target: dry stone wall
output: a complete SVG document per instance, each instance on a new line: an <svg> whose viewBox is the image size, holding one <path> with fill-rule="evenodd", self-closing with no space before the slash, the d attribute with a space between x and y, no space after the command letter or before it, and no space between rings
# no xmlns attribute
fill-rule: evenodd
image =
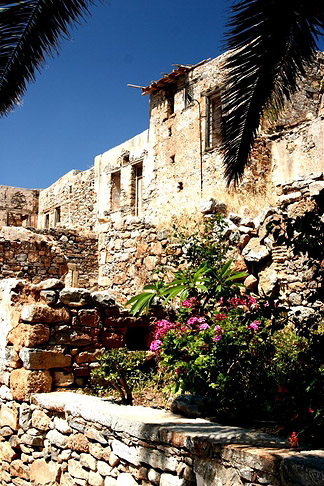
<svg viewBox="0 0 324 486"><path fill-rule="evenodd" d="M32 394L30 402L18 402L0 389L0 431L4 440L0 443L1 485L6 486L75 486L297 486L318 486L324 482L323 451L292 451L287 448L287 442L261 433L256 433L236 427L226 427L201 419L188 419L163 411L140 407L128 407L117 405L106 400L73 393Z"/></svg>
<svg viewBox="0 0 324 486"><path fill-rule="evenodd" d="M97 357L107 349L116 348L128 345L129 350L147 349L152 339L151 330L151 318L147 317L136 319L131 317L116 304L113 296L106 292L91 292L86 289L65 287L59 279L49 279L37 284L31 284L21 280L5 279L1 281L0 314L0 384L16 400L21 401L28 400L32 392L48 392L54 389L64 387L83 387L89 378L91 370L96 365Z"/></svg>
<svg viewBox="0 0 324 486"><path fill-rule="evenodd" d="M56 229L46 230L27 229L16 227L3 227L0 232L0 276L4 278L12 277L25 278L34 283L38 283L47 277L63 278L67 285L85 287L93 290L97 289L98 273L98 242L97 233L87 232L80 233L75 230L60 230Z"/></svg>

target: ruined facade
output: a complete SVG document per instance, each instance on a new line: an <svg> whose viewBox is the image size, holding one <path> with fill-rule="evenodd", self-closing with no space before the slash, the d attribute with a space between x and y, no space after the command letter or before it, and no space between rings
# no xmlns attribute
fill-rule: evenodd
<svg viewBox="0 0 324 486"><path fill-rule="evenodd" d="M28 226L37 227L38 221L38 208L39 190L16 188L17 187L0 186L0 228L3 226L21 226L26 227Z"/></svg>
<svg viewBox="0 0 324 486"><path fill-rule="evenodd" d="M226 54L214 59L201 62L193 66L178 65L171 73L143 88L142 94L150 96L150 121L148 130L96 157L93 168L85 171L72 170L39 194L38 228L48 240L47 244L52 246L57 234L57 247L63 246L64 234L69 238L68 232L91 237L93 251L80 240L69 254L62 249L68 271L67 283L94 289L94 279L100 288L110 288L120 301L124 302L148 281L157 265L164 262L170 229L173 223L183 224L220 209L228 219L236 239L242 239L238 264L242 269L249 263L243 251L250 238L258 238L259 227L264 223L256 217L260 211L269 207L274 208L281 204L281 188L288 184L292 193L294 181L322 184L324 125L323 87L324 55L319 53L319 62L310 69L301 89L293 98L275 123L269 117L263 122L262 129L252 151L251 159L240 185L236 190L227 188L223 175L222 160L220 149L220 100L224 76L224 62ZM261 291L265 286L259 272L266 272L272 264L271 248L270 257L248 269L259 282ZM46 261L53 275L62 275L52 258ZM29 278L30 266L22 265L19 276ZM20 265L16 265L13 269L7 268L7 275L14 275ZM7 251L2 258L10 266ZM4 248L8 248L5 235L2 240ZM308 197L306 193L300 193L300 200ZM87 281L87 268L92 270Z"/></svg>

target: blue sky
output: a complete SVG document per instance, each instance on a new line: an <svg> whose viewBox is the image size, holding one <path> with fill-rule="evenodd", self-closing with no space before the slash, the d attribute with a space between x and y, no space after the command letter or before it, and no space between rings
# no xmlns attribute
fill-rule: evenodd
<svg viewBox="0 0 324 486"><path fill-rule="evenodd" d="M91 9L92 16L78 28L72 30L72 41L64 41L59 56L48 60L46 66L37 77L36 82L30 85L21 105L6 117L0 119L0 158L2 167L0 184L30 188L46 188L71 169L86 169L91 167L95 156L143 131L148 125L148 97L143 97L140 90L128 88L127 83L146 85L172 70L174 63L192 64L209 57L215 57L223 51L223 40L228 8L231 2L227 0L110 0ZM319 46L324 51L324 42Z"/></svg>

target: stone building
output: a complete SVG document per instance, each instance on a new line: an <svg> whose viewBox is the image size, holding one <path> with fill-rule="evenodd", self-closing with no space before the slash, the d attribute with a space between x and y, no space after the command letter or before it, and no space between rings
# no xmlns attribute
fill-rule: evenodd
<svg viewBox="0 0 324 486"><path fill-rule="evenodd" d="M38 208L39 190L35 189L25 189L0 185L0 227L5 226L21 226L26 227L28 226L37 227L38 221Z"/></svg>
<svg viewBox="0 0 324 486"><path fill-rule="evenodd" d="M139 290L159 263L163 263L165 250L168 242L168 231L174 222L187 222L209 213L219 211L230 218L230 225L239 220L250 238L256 237L258 229L253 221L261 210L281 204L282 188L301 180L320 181L323 168L324 113L323 90L324 56L320 52L317 64L310 70L299 91L276 122L265 121L252 151L250 163L238 188L229 190L223 177L222 158L220 151L220 100L224 76L224 54L213 60L205 60L195 65L176 65L173 71L142 89L142 94L150 96L150 121L148 130L94 158L94 167L85 171L72 170L39 194L38 232L51 232L51 239L57 229L59 241L63 238L61 232L90 233L95 247L92 255L98 255L96 273L91 259L92 272L91 287L93 288L94 274L98 273L98 287L111 289L120 300L124 301ZM83 243L73 252L78 254L77 262L69 260L73 275L68 280L78 284L77 277L84 247ZM248 262L244 254L241 259L241 267ZM256 266L252 265L249 271L257 273ZM84 268L82 283L87 286ZM88 246L85 258L90 258ZM246 245L249 237L243 238Z"/></svg>

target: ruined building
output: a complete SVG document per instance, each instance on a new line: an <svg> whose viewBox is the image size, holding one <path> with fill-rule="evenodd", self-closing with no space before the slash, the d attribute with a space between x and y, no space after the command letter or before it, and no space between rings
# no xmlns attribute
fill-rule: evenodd
<svg viewBox="0 0 324 486"><path fill-rule="evenodd" d="M68 285L96 288L110 288L121 302L139 291L157 265L163 261L169 230L173 222L185 222L200 215L220 211L229 219L233 240L239 244L241 255L236 264L242 269L247 265L261 291L270 292L279 287L278 273L285 274L286 270L282 268L287 259L287 250L274 248L264 235L260 240L259 229L281 204L281 211L293 215L314 207L311 198L319 195L323 186L324 124L323 78L324 56L319 53L319 63L310 70L301 88L276 122L265 121L251 155L251 160L240 186L236 190L227 188L223 178L222 159L220 152L220 98L224 77L223 64L225 55L193 65L177 65L172 72L142 89L142 94L150 97L150 121L148 130L96 157L93 168L85 171L72 170L46 189L40 191L37 210L38 192L19 189L1 187L1 221L4 226L0 243L0 258L2 265L2 276L26 277L36 282L48 275L64 278ZM292 293L289 281L281 292ZM34 229L17 228L12 226L30 226ZM304 300L297 298L299 305Z"/></svg>

